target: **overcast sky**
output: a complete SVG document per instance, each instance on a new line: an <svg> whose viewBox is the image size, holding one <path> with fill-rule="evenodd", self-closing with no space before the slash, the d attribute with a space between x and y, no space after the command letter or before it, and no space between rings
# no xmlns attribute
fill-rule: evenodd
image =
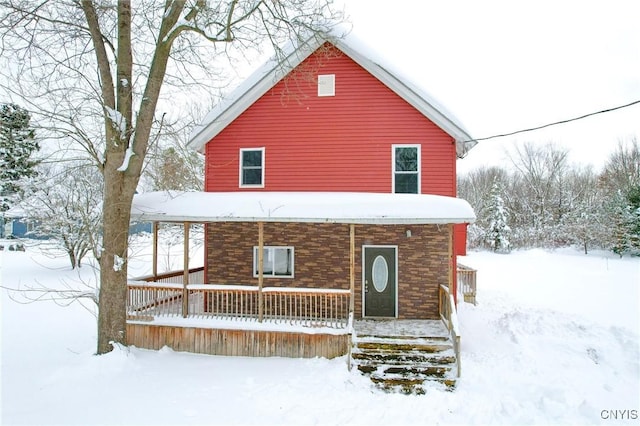
<svg viewBox="0 0 640 426"><path fill-rule="evenodd" d="M344 0L354 33L401 69L404 74L417 81L458 117L473 137L480 138L537 126L640 100L640 0L581 1L559 0L514 1ZM621 139L640 138L640 103L628 108L530 133L480 142L457 166L461 172L483 165L506 164L504 149L519 141L550 142L570 148L570 160L599 167Z"/></svg>

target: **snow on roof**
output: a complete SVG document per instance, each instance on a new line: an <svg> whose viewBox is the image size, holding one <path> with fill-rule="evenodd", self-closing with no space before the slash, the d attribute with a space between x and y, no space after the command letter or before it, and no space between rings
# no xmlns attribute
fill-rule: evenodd
<svg viewBox="0 0 640 426"><path fill-rule="evenodd" d="M390 62L381 57L353 34L340 34L336 29L335 34L321 36L315 35L297 46L292 43L283 49L285 59L272 58L258 69L208 113L201 124L193 129L188 145L193 149L200 151L203 147L258 99L279 82L283 76L302 62L327 40L387 86L455 139L457 155L461 158L477 143L470 135L457 118L424 89L400 74Z"/></svg>
<svg viewBox="0 0 640 426"><path fill-rule="evenodd" d="M27 214L24 208L20 205L15 205L3 213L4 217L9 218L22 218L27 216Z"/></svg>
<svg viewBox="0 0 640 426"><path fill-rule="evenodd" d="M246 222L258 222L354 223L359 224L433 224L470 223L475 221L475 213L467 201L458 198L424 194L411 194L296 192L151 192L134 195L132 210L132 220L178 222L223 222L227 221Z"/></svg>

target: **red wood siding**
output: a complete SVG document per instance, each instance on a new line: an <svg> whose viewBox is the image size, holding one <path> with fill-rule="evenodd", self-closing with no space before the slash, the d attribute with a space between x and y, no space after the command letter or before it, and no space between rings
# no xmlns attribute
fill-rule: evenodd
<svg viewBox="0 0 640 426"><path fill-rule="evenodd" d="M336 51L330 57L313 55L300 65L295 73L291 73L250 107L206 146L206 191L230 191L253 190L239 188L239 148L265 147L265 185L263 191L347 191L392 192L391 148L393 144L421 144L422 171L421 192L455 196L455 144L451 137L344 54ZM336 74L336 95L332 97L317 97L317 74Z"/></svg>
<svg viewBox="0 0 640 426"><path fill-rule="evenodd" d="M319 191L392 192L392 144L421 144L421 192L456 197L456 156L454 139L346 55L331 46L331 54L315 53L264 95L206 145L205 191ZM265 147L265 177L264 188L239 188L239 153L241 148L258 148ZM335 97L317 97L317 78L318 74L335 74ZM466 241L461 236L456 238L455 253L464 253Z"/></svg>
<svg viewBox="0 0 640 426"><path fill-rule="evenodd" d="M454 255L465 256L467 255L466 247L467 231L467 224L458 224L454 226Z"/></svg>

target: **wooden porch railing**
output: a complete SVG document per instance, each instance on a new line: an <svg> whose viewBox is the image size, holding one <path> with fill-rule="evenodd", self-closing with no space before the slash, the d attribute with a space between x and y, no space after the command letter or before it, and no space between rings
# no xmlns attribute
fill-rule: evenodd
<svg viewBox="0 0 640 426"><path fill-rule="evenodd" d="M164 282L147 282L135 281L128 284L128 304L127 313L130 319L150 320L156 317L170 317L228 319L242 321L259 321L259 286L201 284L187 284L186 289L183 284ZM349 320L349 307L351 291L347 290L281 288L267 287L262 289L263 317L265 321L315 327L347 328ZM187 295L188 303L183 304L183 294Z"/></svg>
<svg viewBox="0 0 640 426"><path fill-rule="evenodd" d="M170 272L162 273L155 276L153 275L149 275L141 277L135 279L135 281L140 281L160 283L169 283L182 284L184 277L184 271L172 271ZM204 282L204 267L200 267L196 268L189 268L189 283L200 283Z"/></svg>
<svg viewBox="0 0 640 426"><path fill-rule="evenodd" d="M443 322L449 331L451 339L453 343L457 366L457 376L460 377L461 373L460 344L460 332L454 300L452 295L447 287L443 285L440 285L439 292L439 310L441 318Z"/></svg>
<svg viewBox="0 0 640 426"><path fill-rule="evenodd" d="M457 274L458 288L461 289L463 296L465 302L469 303L476 304L476 277L477 271L472 268L459 263L458 262L457 269Z"/></svg>

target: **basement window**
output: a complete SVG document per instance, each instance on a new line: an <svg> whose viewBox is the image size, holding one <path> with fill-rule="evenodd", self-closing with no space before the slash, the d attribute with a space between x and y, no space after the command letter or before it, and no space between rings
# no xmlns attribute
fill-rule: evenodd
<svg viewBox="0 0 640 426"><path fill-rule="evenodd" d="M263 246L263 277L280 277L293 278L294 274L294 248L290 246L281 247L277 246ZM258 277L259 273L258 268L258 264L259 258L258 253L258 247L254 245L254 259L253 263L254 277Z"/></svg>
<svg viewBox="0 0 640 426"><path fill-rule="evenodd" d="M318 75L318 97L322 97L335 96L335 74L331 74L327 75Z"/></svg>

